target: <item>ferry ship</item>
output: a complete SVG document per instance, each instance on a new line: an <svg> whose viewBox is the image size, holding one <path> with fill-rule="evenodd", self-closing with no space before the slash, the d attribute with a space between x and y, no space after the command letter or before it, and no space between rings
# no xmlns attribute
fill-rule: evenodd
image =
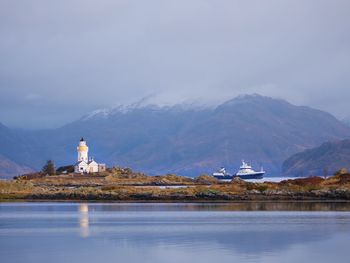
<svg viewBox="0 0 350 263"><path fill-rule="evenodd" d="M242 161L242 164L236 174L232 175L226 172L226 170L223 166L219 171L213 173L213 177L218 178L216 179L222 180L233 179L234 177L238 177L242 179L262 179L265 173L265 172L262 167L260 171L257 171L253 170L252 166L247 163L244 161Z"/></svg>
<svg viewBox="0 0 350 263"><path fill-rule="evenodd" d="M214 177L220 180L228 180L233 178L233 175L230 174L225 171L227 170L223 167L217 171L213 173L213 177Z"/></svg>
<svg viewBox="0 0 350 263"><path fill-rule="evenodd" d="M239 177L242 179L262 179L265 173L265 172L262 167L260 171L256 171L252 169L252 166L251 166L247 163L243 161L242 160L242 164L239 169L235 176Z"/></svg>

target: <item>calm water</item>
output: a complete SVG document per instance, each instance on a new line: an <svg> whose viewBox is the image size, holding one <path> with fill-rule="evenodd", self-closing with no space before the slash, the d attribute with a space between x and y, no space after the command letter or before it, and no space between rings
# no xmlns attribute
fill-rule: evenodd
<svg viewBox="0 0 350 263"><path fill-rule="evenodd" d="M173 262L291 262L295 263L306 262L350 262L350 203L282 203L190 204L135 204L91 203L87 204L67 203L0 203L0 262L48 262L52 263L59 262L150 262L154 263Z"/></svg>
<svg viewBox="0 0 350 263"><path fill-rule="evenodd" d="M260 179L244 179L244 181L255 183L272 182L276 182L274 183L280 182L286 180L290 180L304 178L306 177L271 177L265 176L264 178ZM221 180L224 181L229 182L232 180Z"/></svg>

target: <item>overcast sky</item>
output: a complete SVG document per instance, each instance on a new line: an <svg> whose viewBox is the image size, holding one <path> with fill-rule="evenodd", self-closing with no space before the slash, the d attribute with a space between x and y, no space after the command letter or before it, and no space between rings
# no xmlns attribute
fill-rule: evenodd
<svg viewBox="0 0 350 263"><path fill-rule="evenodd" d="M0 0L0 121L11 127L27 127L32 128L55 127L73 120L95 109L132 103L146 96L151 103L168 104L193 101L200 104L211 104L230 99L239 94L256 93L285 99L299 105L306 105L328 111L341 118L350 114L350 0L328 0L255 1L213 0L136 1L100 0L61 0L57 1L37 0Z"/></svg>

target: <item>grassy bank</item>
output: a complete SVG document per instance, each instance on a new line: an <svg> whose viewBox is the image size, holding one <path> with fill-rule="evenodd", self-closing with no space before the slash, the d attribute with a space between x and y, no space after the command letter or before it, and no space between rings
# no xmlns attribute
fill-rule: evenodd
<svg viewBox="0 0 350 263"><path fill-rule="evenodd" d="M130 170L115 168L102 174L88 175L77 175L73 174L52 176L24 176L14 180L0 182L0 200L91 200L126 201L198 201L217 201L262 200L350 200L350 173L339 174L325 179L318 177L311 177L302 179L288 180L277 183L268 182L264 183L251 183L236 179L231 182L223 183L209 176L204 175L193 179L175 175L149 176L139 173L134 173Z"/></svg>

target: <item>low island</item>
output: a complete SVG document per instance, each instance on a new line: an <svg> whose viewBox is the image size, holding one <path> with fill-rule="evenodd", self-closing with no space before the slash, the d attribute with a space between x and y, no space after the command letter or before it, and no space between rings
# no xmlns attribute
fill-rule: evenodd
<svg viewBox="0 0 350 263"><path fill-rule="evenodd" d="M209 175L201 175L195 178L190 178L171 174L160 176L149 176L142 173L133 172L130 168L120 168L114 167L98 173L90 174L79 174L73 173L50 175L42 172L24 175L16 177L12 180L0 181L0 200L4 201L15 200L73 200L78 201L83 200L147 202L205 202L209 201L222 202L239 201L288 200L292 201L299 200L350 200L350 173L344 169L327 178L317 177L312 177L289 180L285 180L278 183L266 182L262 179L259 183L246 182L238 177L229 182L222 182Z"/></svg>

